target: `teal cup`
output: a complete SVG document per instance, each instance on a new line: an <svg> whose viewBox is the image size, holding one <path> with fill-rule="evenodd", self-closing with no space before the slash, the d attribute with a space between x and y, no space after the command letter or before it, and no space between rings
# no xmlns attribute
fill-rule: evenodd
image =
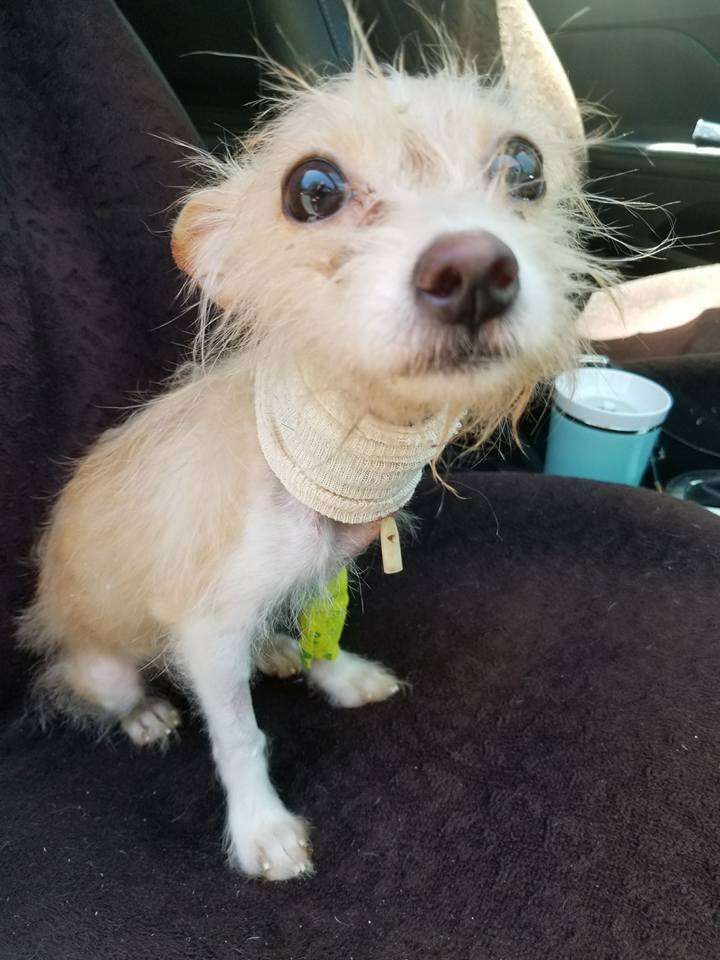
<svg viewBox="0 0 720 960"><path fill-rule="evenodd" d="M668 391L655 382L630 372L602 367L584 367L561 375L555 382L544 473L579 477L635 485L641 482L673 401Z"/></svg>

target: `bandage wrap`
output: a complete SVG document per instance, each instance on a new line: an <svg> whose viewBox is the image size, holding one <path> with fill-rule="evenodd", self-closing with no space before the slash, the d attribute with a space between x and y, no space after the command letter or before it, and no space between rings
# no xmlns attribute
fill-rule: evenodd
<svg viewBox="0 0 720 960"><path fill-rule="evenodd" d="M324 516L346 523L365 523L388 516L404 506L412 495L425 465L435 457L447 439L449 414L444 410L414 426L402 427L386 423L369 414L358 413L358 404L339 390L311 390L300 373L260 369L255 377L255 409L260 446L270 468L293 497Z"/></svg>
<svg viewBox="0 0 720 960"><path fill-rule="evenodd" d="M335 660L339 654L341 638L349 606L348 577L347 568L342 568L336 576L328 583L325 594L308 603L298 617L300 655L304 666L309 666L313 659Z"/></svg>

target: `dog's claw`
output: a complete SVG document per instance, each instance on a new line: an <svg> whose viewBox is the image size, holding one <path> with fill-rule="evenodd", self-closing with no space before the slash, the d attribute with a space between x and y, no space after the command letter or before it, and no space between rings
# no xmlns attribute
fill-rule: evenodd
<svg viewBox="0 0 720 960"><path fill-rule="evenodd" d="M170 704L163 700L157 699L146 699L121 720L121 725L134 744L144 747L154 743L166 743L180 725L181 721L178 711Z"/></svg>
<svg viewBox="0 0 720 960"><path fill-rule="evenodd" d="M310 671L310 682L324 692L333 704L344 707L358 707L362 705L382 701L400 691L401 685L391 671L381 665L342 650L334 661L319 660L314 662Z"/></svg>
<svg viewBox="0 0 720 960"><path fill-rule="evenodd" d="M302 672L298 644L296 640L284 634L277 634L268 641L260 657L259 664L261 671L267 675L282 678L293 678Z"/></svg>

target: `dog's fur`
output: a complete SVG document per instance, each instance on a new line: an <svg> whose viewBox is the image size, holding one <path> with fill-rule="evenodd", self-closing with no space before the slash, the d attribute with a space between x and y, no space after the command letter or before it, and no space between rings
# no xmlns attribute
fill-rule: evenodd
<svg viewBox="0 0 720 960"><path fill-rule="evenodd" d="M293 499L270 472L258 446L253 411L253 370L277 356L310 359L325 379L367 399L368 410L394 423L411 423L444 405L467 411L466 424L482 434L513 413L536 383L566 366L575 352L575 301L594 269L580 242L588 224L579 189L583 144L569 137L561 114L527 109L523 90L477 76L472 66L445 53L427 76L411 77L359 55L351 73L311 83L284 75L282 100L234 160L204 159L211 182L187 198L172 235L175 257L200 294L203 323L197 355L167 391L102 436L84 457L54 507L39 548L40 579L36 599L21 622L21 637L46 660L43 685L64 707L118 722L138 744L162 739L179 721L170 705L148 698L140 669L163 657L193 694L206 720L217 766L227 792L229 860L248 874L279 880L311 871L307 825L285 808L268 779L264 739L253 716L249 683L254 665L285 676L300 668L291 642L271 634L275 617L288 603L295 608L377 537L377 524L345 525L324 518ZM469 363L467 344L448 341L449 333L419 316L409 278L420 253L441 233L481 229L493 232L512 248L520 266L520 296L495 333L497 357ZM344 171L353 189L351 202L328 221L301 224L285 217L279 197L285 174L299 159L315 155L331 157ZM307 677L340 706L356 706L392 695L399 685L389 670L343 651L337 661L314 664ZM541 147L548 193L537 202L514 201L489 173L492 158L508 136L520 133ZM206 321L210 302L220 307L212 330Z"/></svg>

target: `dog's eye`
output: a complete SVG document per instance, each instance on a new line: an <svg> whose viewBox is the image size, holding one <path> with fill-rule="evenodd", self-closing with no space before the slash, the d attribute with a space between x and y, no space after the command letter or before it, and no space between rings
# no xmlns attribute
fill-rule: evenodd
<svg viewBox="0 0 720 960"><path fill-rule="evenodd" d="M543 174L543 161L540 151L529 141L520 137L514 137L507 140L498 151L491 164L490 177L502 179L512 197L524 200L537 201L545 194L546 186Z"/></svg>
<svg viewBox="0 0 720 960"><path fill-rule="evenodd" d="M283 190L284 209L289 216L300 222L309 222L327 218L336 213L344 204L349 194L348 184L340 170L330 161L320 158L313 158L304 161L294 168L286 178Z"/></svg>

